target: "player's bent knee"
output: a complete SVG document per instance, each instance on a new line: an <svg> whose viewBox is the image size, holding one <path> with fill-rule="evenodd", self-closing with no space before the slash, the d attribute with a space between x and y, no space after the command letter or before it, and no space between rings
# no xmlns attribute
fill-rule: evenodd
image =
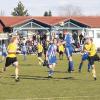
<svg viewBox="0 0 100 100"><path fill-rule="evenodd" d="M12 64L16 67L18 67L18 61L17 61Z"/></svg>

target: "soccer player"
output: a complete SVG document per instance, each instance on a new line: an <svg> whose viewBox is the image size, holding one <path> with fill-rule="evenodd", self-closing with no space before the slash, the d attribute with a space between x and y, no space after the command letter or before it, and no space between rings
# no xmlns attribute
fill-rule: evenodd
<svg viewBox="0 0 100 100"><path fill-rule="evenodd" d="M54 70L56 63L57 60L56 57L57 46L56 45L56 40L55 38L52 42L51 40L46 54L46 58L48 62L49 71L48 76L48 78L52 78L53 73L54 75Z"/></svg>
<svg viewBox="0 0 100 100"><path fill-rule="evenodd" d="M87 40L86 38L85 43L83 47L83 53L80 65L79 66L79 72L81 72L82 66L84 61L88 60L89 54L87 51L89 51L91 45L88 44L88 38ZM90 68L91 68L90 64L88 62L88 72L90 72Z"/></svg>
<svg viewBox="0 0 100 100"><path fill-rule="evenodd" d="M60 60L63 59L64 49L64 47L62 43L60 41L60 44L58 46L59 58Z"/></svg>
<svg viewBox="0 0 100 100"><path fill-rule="evenodd" d="M24 59L22 60L26 60L27 50L27 48L25 44L23 44L22 49L22 54L24 55Z"/></svg>
<svg viewBox="0 0 100 100"><path fill-rule="evenodd" d="M48 66L48 63L46 59L46 53L48 49L48 43L49 45L48 41L45 41L45 43L43 43L44 56L44 61L43 66Z"/></svg>
<svg viewBox="0 0 100 100"><path fill-rule="evenodd" d="M6 60L5 65L2 70L3 72L6 71L6 68L11 65L14 65L15 67L15 81L19 81L19 70L18 61L16 55L18 42L18 37L16 36L14 37L12 37L10 44L9 44L7 49L8 53Z"/></svg>
<svg viewBox="0 0 100 100"><path fill-rule="evenodd" d="M94 80L98 79L96 77L96 72L94 63L95 61L96 49L95 44L93 42L92 38L88 38L88 41L87 41L89 45L89 50L87 51L89 54L89 58L88 58L90 66L92 67L92 72Z"/></svg>
<svg viewBox="0 0 100 100"><path fill-rule="evenodd" d="M42 63L43 65L44 60L43 62L42 57L43 48L42 43L38 43L37 48L38 54L38 58L40 66Z"/></svg>
<svg viewBox="0 0 100 100"><path fill-rule="evenodd" d="M2 59L1 61L2 63L7 56L7 49L5 44L3 44L2 49Z"/></svg>
<svg viewBox="0 0 100 100"><path fill-rule="evenodd" d="M73 37L72 37L71 33L67 32L67 30L64 30L65 37L64 42L61 43L65 44L65 50L68 60L68 72L72 73L70 72L74 71L74 66L72 58L72 54L74 50L73 46L72 45L73 41Z"/></svg>

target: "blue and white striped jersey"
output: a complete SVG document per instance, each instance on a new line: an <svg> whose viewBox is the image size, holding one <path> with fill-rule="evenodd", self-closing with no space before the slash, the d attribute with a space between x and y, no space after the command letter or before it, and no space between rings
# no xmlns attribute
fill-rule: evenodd
<svg viewBox="0 0 100 100"><path fill-rule="evenodd" d="M50 44L47 51L47 55L48 57L52 57L56 56L57 46L54 44Z"/></svg>
<svg viewBox="0 0 100 100"><path fill-rule="evenodd" d="M7 49L5 45L2 46L2 51L3 53L7 53Z"/></svg>
<svg viewBox="0 0 100 100"><path fill-rule="evenodd" d="M23 45L22 47L22 51L25 51L26 53L27 49L26 45Z"/></svg>

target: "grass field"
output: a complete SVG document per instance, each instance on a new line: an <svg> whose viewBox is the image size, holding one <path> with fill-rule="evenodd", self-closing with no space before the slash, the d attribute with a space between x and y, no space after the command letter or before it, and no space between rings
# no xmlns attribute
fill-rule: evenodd
<svg viewBox="0 0 100 100"><path fill-rule="evenodd" d="M83 66L82 73L78 73L78 67L80 60L81 56L79 55L75 55L75 53L73 57L75 66L75 71L72 73L68 73L67 70L67 61L65 56L64 59L65 60L58 61L57 65L55 69L55 73L52 79L45 78L48 76L48 69L39 65L38 66L38 61L36 56L35 55L27 56L27 60L25 61L21 60L23 59L21 55L18 56L18 58L20 65L20 82L15 82L14 79L14 67L9 67L5 73L0 73L0 100L100 100L100 63L96 63L97 77L97 81L94 81L92 75L92 74L87 72L87 62L85 62ZM0 63L0 71L4 64L5 63Z"/></svg>

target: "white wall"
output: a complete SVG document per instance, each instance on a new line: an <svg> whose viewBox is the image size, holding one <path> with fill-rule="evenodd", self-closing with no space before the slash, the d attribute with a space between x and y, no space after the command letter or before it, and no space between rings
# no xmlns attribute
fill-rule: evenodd
<svg viewBox="0 0 100 100"><path fill-rule="evenodd" d="M90 28L92 29L87 29L87 34L88 36L93 38L93 42L95 43L96 47L96 48L100 48L100 28Z"/></svg>

